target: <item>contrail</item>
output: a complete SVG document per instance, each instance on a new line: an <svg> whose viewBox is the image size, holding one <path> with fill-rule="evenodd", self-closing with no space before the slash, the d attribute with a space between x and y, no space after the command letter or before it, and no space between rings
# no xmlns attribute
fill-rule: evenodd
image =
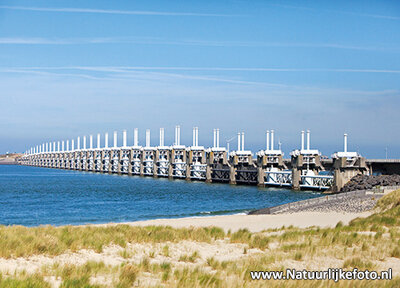
<svg viewBox="0 0 400 288"><path fill-rule="evenodd" d="M19 10L29 11L48 12L74 13L84 13L107 14L132 15L153 16L188 16L211 17L228 17L241 16L239 15L218 14L206 13L179 12L157 11L152 11L130 10L117 10L101 9L79 8L72 8L64 7L60 8L48 7L38 7L16 6L7 6L1 5L0 9Z"/></svg>
<svg viewBox="0 0 400 288"><path fill-rule="evenodd" d="M259 42L221 41L198 40L190 39L185 39L169 40L151 37L131 38L133 37L113 37L61 38L50 38L28 37L4 37L0 39L0 44L9 45L69 45L92 44L108 44L116 43L127 44L150 45L166 45L189 46L231 47L268 47L273 48L277 47L292 48L311 48L334 49L356 50L373 51L398 51L399 47L377 46L362 46L332 43L323 43L269 42Z"/></svg>
<svg viewBox="0 0 400 288"><path fill-rule="evenodd" d="M274 4L270 3L267 5L272 6L279 7L289 9L293 9L309 11L321 11L333 13L344 14L357 16L362 17L366 17L382 19L393 20L400 20L400 17L393 16L387 15L375 14L363 13L347 11L342 10L326 9L319 9L311 7L299 6L290 5Z"/></svg>
<svg viewBox="0 0 400 288"><path fill-rule="evenodd" d="M38 70L79 70L103 72L118 73L126 73L132 71L146 71L144 70L153 71L193 71L227 71L250 72L327 72L350 73L381 73L400 74L400 70L386 69L365 69L343 68L288 68L248 67L197 67L167 66L163 67L159 66L87 66L51 66L49 67L4 67L0 69L7 69Z"/></svg>

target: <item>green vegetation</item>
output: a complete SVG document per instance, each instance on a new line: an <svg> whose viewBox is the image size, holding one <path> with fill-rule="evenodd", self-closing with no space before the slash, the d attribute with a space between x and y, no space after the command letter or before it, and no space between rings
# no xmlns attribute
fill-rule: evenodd
<svg viewBox="0 0 400 288"><path fill-rule="evenodd" d="M33 275L29 276L23 275L19 276L18 279L15 277L3 277L1 273L0 276L0 287L8 288L12 288L16 287L21 288L49 288L51 287L49 283L45 281L41 275Z"/></svg>
<svg viewBox="0 0 400 288"><path fill-rule="evenodd" d="M119 280L118 287L131 287L134 283L137 277L138 271L138 270L135 266L131 264L127 264L122 267L119 276Z"/></svg>
<svg viewBox="0 0 400 288"><path fill-rule="evenodd" d="M179 261L185 262L189 262L193 263L196 262L196 261L200 256L198 252L199 251L194 251L196 252L193 252L190 256L185 254L186 255L181 255L179 259Z"/></svg>
<svg viewBox="0 0 400 288"><path fill-rule="evenodd" d="M118 257L123 264L111 266L101 262L89 261L82 265L58 264L42 267L41 271L30 275L24 273L0 276L0 287L50 287L48 278L52 277L61 282L61 287L184 287L266 287L266 281L255 281L250 279L249 271L272 270L282 270L295 267L306 267L312 270L320 269L325 266L328 258L330 264L338 268L351 269L355 267L359 269L382 270L382 265L389 257L400 258L400 189L379 200L376 209L376 213L368 217L352 220L348 226L338 222L335 228L322 229L317 227L304 229L289 227L264 231L260 233L252 233L246 229L231 233L225 233L221 228L188 228L176 229L169 227L134 227L130 225L74 227L46 227L28 228L18 226L0 227L0 256L5 258L22 257L41 254L54 255L86 249L92 249L100 253L107 245L115 245L119 247ZM344 281L337 283L330 281L280 281L268 280L268 287L376 287L378 282L358 281ZM177 243L183 240L201 243L205 245L230 245L237 248L236 258L228 260L204 253L201 249L182 252L176 251ZM397 277L391 281L379 281L379 287L400 287L400 278ZM149 248L139 258L132 246L136 243L141 243Z"/></svg>

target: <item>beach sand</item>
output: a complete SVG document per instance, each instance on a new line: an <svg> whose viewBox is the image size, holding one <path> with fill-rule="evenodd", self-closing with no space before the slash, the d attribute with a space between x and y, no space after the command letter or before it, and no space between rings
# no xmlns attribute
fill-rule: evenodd
<svg viewBox="0 0 400 288"><path fill-rule="evenodd" d="M227 238L210 241L211 243L185 240L177 242L145 243L127 243L124 248L117 245L109 245L103 248L101 252L96 252L90 249L81 249L77 251L67 251L57 256L41 255L35 255L28 257L8 258L10 259L0 258L0 272L4 275L13 275L24 271L29 274L38 273L45 267L54 267L54 265L83 265L89 261L101 262L112 267L119 267L123 264L129 262L138 265L146 258L152 266L167 263L176 269L201 267L208 272L212 272L209 262L211 258L217 261L236 261L256 259L265 255L276 255L275 251L283 252L278 249L282 244L277 241L269 243L268 248L264 251L257 248L252 248L243 243L233 243ZM319 212L302 212L300 213L269 215L232 215L169 219L161 219L123 223L137 226L158 225L168 225L176 228L185 227L203 227L216 226L232 232L246 228L254 233L269 229L293 226L303 228L314 226L322 227L335 227L340 220L343 224L348 224L352 219L369 216L372 212L355 213ZM319 255L308 258L293 260L289 250L287 255L278 265L299 269L322 270L332 267L342 267L346 258ZM375 269L382 270L392 268L396 277L400 270L400 259L389 257L378 261L374 261ZM109 274L101 275L95 275L90 278L91 284L101 284L111 288L117 276ZM159 275L148 273L142 273L137 280L144 286L156 286L161 284ZM45 279L53 287L59 287L61 283L61 278L46 274ZM197 253L196 259L191 262L180 259L184 255L191 255ZM98 226L117 225L122 223L109 223L105 224L90 224L84 226ZM268 231L264 235L274 235L280 232ZM163 251L168 244L168 255Z"/></svg>
<svg viewBox="0 0 400 288"><path fill-rule="evenodd" d="M205 227L214 226L222 228L226 231L230 230L234 232L240 229L247 229L252 232L259 232L268 229L280 228L283 226L287 227L292 225L301 228L305 228L313 226L317 226L322 228L335 227L338 222L341 222L346 225L353 219L360 217L368 217L373 212L351 213L325 212L302 212L300 213L281 214L271 215L229 215L202 217L195 217L171 219L159 219L142 221L130 222L124 224L144 226L155 225L171 226L175 228L188 227ZM103 225L115 225L119 223L110 223L108 224L100 224Z"/></svg>

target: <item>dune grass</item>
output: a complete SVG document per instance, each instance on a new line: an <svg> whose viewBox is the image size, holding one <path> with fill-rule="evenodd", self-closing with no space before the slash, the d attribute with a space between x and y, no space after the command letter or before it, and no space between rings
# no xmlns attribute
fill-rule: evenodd
<svg viewBox="0 0 400 288"><path fill-rule="evenodd" d="M0 287L5 288L12 288L16 287L21 288L49 288L51 287L49 283L44 280L42 276L37 274L28 276L24 275L20 275L17 277L5 277L4 278L2 274L0 274Z"/></svg>
<svg viewBox="0 0 400 288"><path fill-rule="evenodd" d="M97 252L101 252L104 246L114 244L125 248L127 243L151 243L178 242L183 240L187 240L205 242L209 243L216 239L223 239L225 236L223 229L214 227L210 228L182 228L178 229L167 226L152 226L140 227L121 224L112 226L66 226L62 227L46 226L28 228L21 226L0 226L0 257L6 258L15 257L23 257L40 254L49 255L60 255L68 250L75 251L82 249L92 249Z"/></svg>
<svg viewBox="0 0 400 288"><path fill-rule="evenodd" d="M51 276L61 280L61 287L161 287L266 287L318 287L394 287L400 287L400 277L388 281L342 281L338 283L331 281L255 281L250 279L250 271L275 270L284 270L294 266L312 269L327 269L326 258L336 263L334 268L379 270L380 265L389 258L400 259L400 189L387 195L378 201L375 212L370 217L355 219L348 225L339 222L336 227L323 229L316 227L302 229L290 226L279 229L272 229L258 233L252 233L246 229L225 233L221 228L184 228L180 229L159 226L137 227L126 225L74 227L53 227L49 226L30 228L18 226L0 227L0 256L4 258L37 255L56 255L81 249L92 249L100 253L105 246L113 244L122 248L119 256L125 261L120 265L112 266L99 262L90 261L81 266L55 264L31 275L3 275L0 279L0 287L49 287L46 278ZM241 257L235 260L222 260L217 257L201 257L202 251L193 251L187 254L175 253L173 244L183 240L211 243L222 243L240 246L243 252ZM137 264L131 259L136 252L129 248L129 243L150 243L151 248ZM94 281L105 278L110 282Z"/></svg>

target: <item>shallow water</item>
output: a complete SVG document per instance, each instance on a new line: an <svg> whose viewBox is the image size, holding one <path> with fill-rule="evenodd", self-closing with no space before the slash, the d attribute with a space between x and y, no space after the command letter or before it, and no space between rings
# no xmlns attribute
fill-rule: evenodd
<svg viewBox="0 0 400 288"><path fill-rule="evenodd" d="M134 176L124 176L23 166L9 165L0 165L0 224L7 225L15 224L29 226L48 224L56 225L117 222L122 222L161 218L170 218L244 213L252 210L315 197L321 194L308 191L299 192L281 188L260 188L253 186L236 186L225 184L207 184L203 182L187 182L183 180L171 180L160 178L156 179Z"/></svg>

